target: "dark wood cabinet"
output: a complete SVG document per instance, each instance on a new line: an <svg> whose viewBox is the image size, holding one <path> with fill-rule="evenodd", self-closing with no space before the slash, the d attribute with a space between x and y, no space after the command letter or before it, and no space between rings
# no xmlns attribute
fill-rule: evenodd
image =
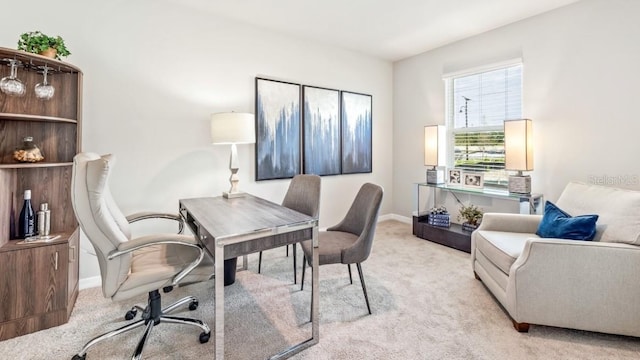
<svg viewBox="0 0 640 360"><path fill-rule="evenodd" d="M413 216L413 235L446 246L470 253L471 243L471 231L462 230L461 224L451 223L450 227L440 227L429 225L427 222L428 215L423 215L419 216Z"/></svg>
<svg viewBox="0 0 640 360"><path fill-rule="evenodd" d="M70 315L78 293L78 264L79 236L78 225L72 210L70 191L73 156L81 150L82 72L73 65L41 56L11 49L0 48L0 78L10 75L9 59L19 61L17 76L26 86L26 94L21 97L10 96L0 92L0 330L0 340L6 339L66 323ZM10 231L10 220L12 212L17 220L23 203L23 194L26 189L31 190L34 212L38 209L41 203L48 203L51 214L51 235L61 235L58 239L48 242L36 242L21 244ZM13 151L20 147L25 136L33 136L33 141L43 152L45 160L35 163L20 163L13 159ZM43 80L42 70L47 66L49 83L55 87L55 94L51 100L42 100L35 97L34 87Z"/></svg>

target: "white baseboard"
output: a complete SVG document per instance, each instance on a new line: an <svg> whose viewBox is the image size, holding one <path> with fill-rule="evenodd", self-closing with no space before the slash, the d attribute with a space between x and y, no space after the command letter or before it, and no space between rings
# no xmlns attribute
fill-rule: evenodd
<svg viewBox="0 0 640 360"><path fill-rule="evenodd" d="M379 216L378 221L379 222L389 220L395 220L404 223L408 224L412 224L412 219L409 217L399 215L395 214L387 214Z"/></svg>
<svg viewBox="0 0 640 360"><path fill-rule="evenodd" d="M101 285L101 277L99 276L93 276L95 277L83 278L79 279L79 290L81 290L96 287L100 287Z"/></svg>

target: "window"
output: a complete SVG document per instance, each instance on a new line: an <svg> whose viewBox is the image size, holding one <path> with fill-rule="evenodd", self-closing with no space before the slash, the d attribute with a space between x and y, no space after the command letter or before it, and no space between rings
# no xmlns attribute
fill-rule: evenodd
<svg viewBox="0 0 640 360"><path fill-rule="evenodd" d="M522 118L522 64L513 62L498 67L493 67L489 70L483 70L445 77L447 105L446 117L448 133L447 150L449 167L455 167L463 170L484 172L485 185L507 186L508 176L504 169L505 161L503 120Z"/></svg>

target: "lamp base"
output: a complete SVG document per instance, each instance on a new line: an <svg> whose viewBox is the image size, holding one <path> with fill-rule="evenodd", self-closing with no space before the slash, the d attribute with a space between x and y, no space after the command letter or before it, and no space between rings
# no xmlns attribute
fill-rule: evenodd
<svg viewBox="0 0 640 360"><path fill-rule="evenodd" d="M246 195L246 193L241 191L237 191L239 192L223 192L223 197L226 198L235 198L242 197Z"/></svg>
<svg viewBox="0 0 640 360"><path fill-rule="evenodd" d="M508 190L510 193L521 194L531 194L531 177L528 175L511 175L509 177Z"/></svg>
<svg viewBox="0 0 640 360"><path fill-rule="evenodd" d="M428 169L426 172L426 180L427 184L444 184L445 182L444 175L444 171L437 169Z"/></svg>

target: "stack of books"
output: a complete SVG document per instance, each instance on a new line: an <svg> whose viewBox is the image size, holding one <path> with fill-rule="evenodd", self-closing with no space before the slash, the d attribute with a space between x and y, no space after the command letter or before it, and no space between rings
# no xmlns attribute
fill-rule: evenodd
<svg viewBox="0 0 640 360"><path fill-rule="evenodd" d="M427 222L429 225L441 227L450 227L450 215L444 207L440 206L440 207L432 209L430 211Z"/></svg>

